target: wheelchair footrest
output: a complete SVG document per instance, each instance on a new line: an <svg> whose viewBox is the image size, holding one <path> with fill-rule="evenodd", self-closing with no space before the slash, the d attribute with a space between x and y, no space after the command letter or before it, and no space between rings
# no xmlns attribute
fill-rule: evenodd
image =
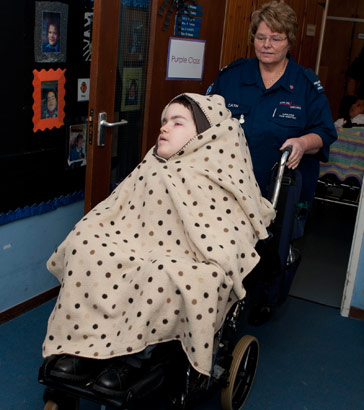
<svg viewBox="0 0 364 410"><path fill-rule="evenodd" d="M165 381L166 370L162 365L156 366L150 370L147 374L141 375L140 380L130 386L117 398L98 393L93 388L93 379L83 384L71 384L59 379L50 376L50 371L57 357L51 357L45 360L39 371L38 381L50 388L49 396L53 396L51 392L53 390L58 393L54 395L57 402L62 395L58 394L63 392L67 397L78 397L82 398L115 408L126 409L138 408L138 404L144 399L160 389Z"/></svg>

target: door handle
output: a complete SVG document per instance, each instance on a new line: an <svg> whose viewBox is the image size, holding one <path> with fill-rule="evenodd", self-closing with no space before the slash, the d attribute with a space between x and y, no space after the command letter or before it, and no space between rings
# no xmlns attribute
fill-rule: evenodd
<svg viewBox="0 0 364 410"><path fill-rule="evenodd" d="M105 137L106 127L115 127L127 124L129 122L126 120L122 119L122 120L118 122L112 123L107 122L107 113L103 112L99 113L98 120L98 146L104 146L105 144Z"/></svg>

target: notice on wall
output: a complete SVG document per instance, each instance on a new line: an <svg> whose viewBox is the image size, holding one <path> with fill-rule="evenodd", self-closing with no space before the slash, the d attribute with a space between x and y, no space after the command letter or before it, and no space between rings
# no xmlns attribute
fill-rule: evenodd
<svg viewBox="0 0 364 410"><path fill-rule="evenodd" d="M179 16L178 19L176 15L176 21L175 25L174 34L175 36L190 37L198 38L200 37L201 25L201 18L191 18L188 16Z"/></svg>
<svg viewBox="0 0 364 410"><path fill-rule="evenodd" d="M83 101L89 101L89 95L90 83L90 79L88 78L80 78L82 79L78 79L78 83L77 100L78 102Z"/></svg>
<svg viewBox="0 0 364 410"><path fill-rule="evenodd" d="M190 4L180 10L176 14L175 20L174 35L176 36L189 37L200 38L201 25L203 13L203 7L200 5L194 5Z"/></svg>
<svg viewBox="0 0 364 410"><path fill-rule="evenodd" d="M205 40L184 39L171 37L169 43L169 47L167 59L167 71L166 80L202 80L204 62Z"/></svg>

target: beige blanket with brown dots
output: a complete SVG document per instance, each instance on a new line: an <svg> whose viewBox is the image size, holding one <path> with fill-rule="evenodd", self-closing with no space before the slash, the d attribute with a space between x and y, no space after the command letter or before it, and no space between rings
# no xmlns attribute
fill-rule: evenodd
<svg viewBox="0 0 364 410"><path fill-rule="evenodd" d="M64 353L102 359L140 352L148 345L179 339L190 362L196 370L206 375L210 373L214 335L221 326L227 311L234 301L245 296L242 280L258 262L259 258L254 248L257 240L267 237L267 228L275 214L270 203L261 196L254 177L249 153L241 127L225 107L222 97L187 94L201 106L212 127L189 142L179 153L162 163L149 151L142 162L112 193L108 198L99 204L81 220L49 259L47 267L61 282L61 291L48 323L48 329L43 348L43 356Z"/></svg>

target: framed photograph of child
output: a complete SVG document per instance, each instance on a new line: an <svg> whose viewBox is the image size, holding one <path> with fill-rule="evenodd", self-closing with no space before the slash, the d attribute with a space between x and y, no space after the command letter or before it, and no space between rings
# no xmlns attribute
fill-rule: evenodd
<svg viewBox="0 0 364 410"><path fill-rule="evenodd" d="M42 71L33 70L33 131L51 129L55 127L58 128L64 124L65 88L64 89L65 81L64 70L59 69L55 70L52 69L48 70L40 70Z"/></svg>
<svg viewBox="0 0 364 410"><path fill-rule="evenodd" d="M124 67L123 70L122 84L121 111L130 111L139 110L141 106L140 103L141 94L142 78L142 67Z"/></svg>
<svg viewBox="0 0 364 410"><path fill-rule="evenodd" d="M133 10L128 13L123 17L124 21L123 30L123 35L125 36L126 40L125 60L133 62L141 61L144 59L144 55L146 42L146 22L147 16L146 12L142 11L137 11Z"/></svg>
<svg viewBox="0 0 364 410"><path fill-rule="evenodd" d="M66 62L67 34L68 12L68 5L60 2L36 2L34 36L34 53L36 62L50 63L57 62Z"/></svg>
<svg viewBox="0 0 364 410"><path fill-rule="evenodd" d="M86 145L87 123L81 124L74 124L69 127L68 152L68 156L67 160L68 166L72 167L85 166L86 164Z"/></svg>

